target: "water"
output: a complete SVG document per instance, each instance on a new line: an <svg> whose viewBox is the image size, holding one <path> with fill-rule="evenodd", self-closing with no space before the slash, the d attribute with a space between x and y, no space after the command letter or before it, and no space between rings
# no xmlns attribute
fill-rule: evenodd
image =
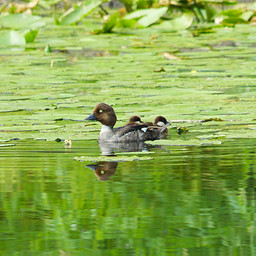
<svg viewBox="0 0 256 256"><path fill-rule="evenodd" d="M96 141L74 141L71 149L65 149L63 143L27 140L15 142L16 147L1 148L0 187L1 209L0 213L1 245L1 255L168 255L254 255L255 233L255 193L254 186L255 150L256 142L247 140L232 141L216 146L184 147L172 147L150 148L154 160L111 163L99 163L102 167L108 165L104 172L108 179L101 178L103 168L97 173L85 166L95 164L74 161L73 157L92 152L97 155L100 151Z"/></svg>

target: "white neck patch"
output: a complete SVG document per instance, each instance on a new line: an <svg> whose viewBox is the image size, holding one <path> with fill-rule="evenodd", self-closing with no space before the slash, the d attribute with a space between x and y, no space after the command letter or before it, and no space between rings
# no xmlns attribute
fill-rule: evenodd
<svg viewBox="0 0 256 256"><path fill-rule="evenodd" d="M164 126L166 124L164 122L160 121L158 121L157 124L159 126Z"/></svg>
<svg viewBox="0 0 256 256"><path fill-rule="evenodd" d="M107 126L102 124L102 126L99 136L99 140L104 141L111 141L113 137L113 131L111 127Z"/></svg>
<svg viewBox="0 0 256 256"><path fill-rule="evenodd" d="M112 128L108 126L102 124L101 132L99 133L108 134L106 133L111 133L112 135L113 131Z"/></svg>

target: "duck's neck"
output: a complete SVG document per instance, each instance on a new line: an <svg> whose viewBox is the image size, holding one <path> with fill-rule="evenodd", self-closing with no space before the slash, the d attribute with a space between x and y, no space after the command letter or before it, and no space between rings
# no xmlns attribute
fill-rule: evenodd
<svg viewBox="0 0 256 256"><path fill-rule="evenodd" d="M103 125L102 123L102 127L99 135L99 140L101 140L106 141L111 139L113 135L113 128L109 126Z"/></svg>

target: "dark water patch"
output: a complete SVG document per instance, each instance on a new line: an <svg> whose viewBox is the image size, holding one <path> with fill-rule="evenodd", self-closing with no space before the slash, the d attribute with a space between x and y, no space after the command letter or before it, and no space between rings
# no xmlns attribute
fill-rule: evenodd
<svg viewBox="0 0 256 256"><path fill-rule="evenodd" d="M96 83L100 80L94 79L82 79L81 82L86 83Z"/></svg>
<svg viewBox="0 0 256 256"><path fill-rule="evenodd" d="M28 75L24 72L14 72L10 74L12 75L19 76L24 75Z"/></svg>
<svg viewBox="0 0 256 256"><path fill-rule="evenodd" d="M230 47L235 47L239 46L239 43L236 42L232 40L225 40L227 41L223 41L215 44L208 44L212 47L215 48Z"/></svg>
<svg viewBox="0 0 256 256"><path fill-rule="evenodd" d="M98 50L87 48L83 48L79 49L53 49L52 52L58 53L62 53L72 57L84 58L85 57L89 58L96 57L116 56L119 55L119 51L100 50Z"/></svg>
<svg viewBox="0 0 256 256"><path fill-rule="evenodd" d="M188 48L182 47L184 48L179 48L179 52L208 52L210 50L207 46L207 48Z"/></svg>

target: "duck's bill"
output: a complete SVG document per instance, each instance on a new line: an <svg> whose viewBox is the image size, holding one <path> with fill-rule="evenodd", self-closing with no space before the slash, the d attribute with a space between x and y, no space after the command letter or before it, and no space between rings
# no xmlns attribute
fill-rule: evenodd
<svg viewBox="0 0 256 256"><path fill-rule="evenodd" d="M98 166L96 165L87 165L85 166L91 169L91 170L95 171Z"/></svg>
<svg viewBox="0 0 256 256"><path fill-rule="evenodd" d="M92 114L86 118L84 119L87 120L98 120L96 116L93 114L95 113Z"/></svg>

